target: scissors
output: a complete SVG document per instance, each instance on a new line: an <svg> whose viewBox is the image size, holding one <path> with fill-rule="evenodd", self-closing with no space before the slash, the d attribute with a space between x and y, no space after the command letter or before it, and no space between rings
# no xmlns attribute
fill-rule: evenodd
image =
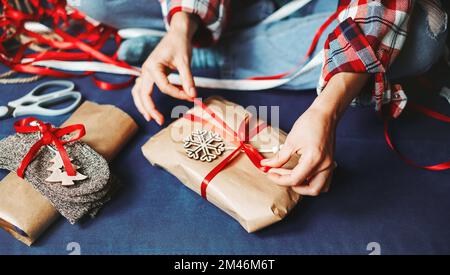
<svg viewBox="0 0 450 275"><path fill-rule="evenodd" d="M5 106L0 106L0 120L10 117L14 117L26 115L32 115L55 116L65 114L75 109L80 104L82 97L81 93L77 91L74 91L75 85L72 81L56 80L42 83L36 87L30 92L24 96L16 100L10 102ZM58 109L46 108L66 101L74 101L69 106ZM53 92L43 93L46 89L55 88L60 88Z"/></svg>

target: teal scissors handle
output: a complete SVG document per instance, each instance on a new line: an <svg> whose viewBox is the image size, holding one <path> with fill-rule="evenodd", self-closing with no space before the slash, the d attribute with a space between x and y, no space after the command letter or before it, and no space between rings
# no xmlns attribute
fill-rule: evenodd
<svg viewBox="0 0 450 275"><path fill-rule="evenodd" d="M74 83L70 81L58 80L50 81L40 84L29 93L23 97L11 102L8 105L15 108L13 114L14 117L26 115L32 115L55 116L65 114L75 109L80 103L82 99L81 92L73 91L74 87ZM67 107L59 109L55 109L45 108L61 102L73 99L73 102ZM47 94L38 95L39 92L50 87L62 87L58 90Z"/></svg>

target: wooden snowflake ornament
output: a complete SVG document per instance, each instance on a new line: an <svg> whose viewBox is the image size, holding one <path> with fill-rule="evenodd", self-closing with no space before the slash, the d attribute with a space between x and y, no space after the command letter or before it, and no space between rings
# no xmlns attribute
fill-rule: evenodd
<svg viewBox="0 0 450 275"><path fill-rule="evenodd" d="M184 139L184 146L187 156L192 159L210 162L215 159L222 154L225 150L225 144L223 140L220 135L211 131L203 130L199 129L191 133L192 134Z"/></svg>
<svg viewBox="0 0 450 275"><path fill-rule="evenodd" d="M74 181L78 181L86 179L88 177L82 174L77 171L75 176L69 176L65 170L64 165L61 158L57 153L54 158L50 161L53 163L47 170L53 173L44 181L51 183L56 183L61 182L62 187L63 186L71 186L75 184ZM77 170L81 167L74 165L74 169Z"/></svg>

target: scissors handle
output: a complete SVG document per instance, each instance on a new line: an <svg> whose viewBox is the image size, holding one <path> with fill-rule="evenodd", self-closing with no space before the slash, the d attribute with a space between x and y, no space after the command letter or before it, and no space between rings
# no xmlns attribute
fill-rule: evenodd
<svg viewBox="0 0 450 275"><path fill-rule="evenodd" d="M0 106L0 120L10 117L13 113L14 112L14 108L13 108L9 106Z"/></svg>
<svg viewBox="0 0 450 275"><path fill-rule="evenodd" d="M65 114L75 109L80 103L82 99L81 93L74 91L63 91L54 93L43 99L41 99L37 102L26 106L21 106L15 109L14 114L15 117L19 116L28 115L56 116ZM50 106L56 103L61 102L68 100L69 99L74 99L73 103L68 106L64 108L58 109L54 109L46 108L46 106Z"/></svg>
<svg viewBox="0 0 450 275"><path fill-rule="evenodd" d="M73 91L75 85L72 81L58 80L45 82L37 86L30 92L23 97L8 103L9 106L15 108L13 115L15 117L25 115L31 115L58 116L69 112L75 109L80 104L82 97L80 92ZM74 98L74 102L65 108L57 109L46 108L59 102L70 100ZM40 95L39 93L47 89L57 87L56 91Z"/></svg>
<svg viewBox="0 0 450 275"><path fill-rule="evenodd" d="M50 96L54 93L39 95L39 93L47 89L52 88L59 88L56 92L66 92L74 90L75 85L72 81L60 80L52 80L54 81L49 81L42 83L36 87L24 96L16 100L9 102L8 105L15 108L22 106L30 105L49 96Z"/></svg>

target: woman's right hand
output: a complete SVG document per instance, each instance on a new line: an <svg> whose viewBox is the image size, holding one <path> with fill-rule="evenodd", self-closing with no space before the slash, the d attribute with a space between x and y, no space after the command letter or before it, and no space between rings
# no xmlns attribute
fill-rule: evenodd
<svg viewBox="0 0 450 275"><path fill-rule="evenodd" d="M281 150L273 158L261 160L261 165L271 167L267 174L270 179L277 184L283 186L290 186L296 192L302 195L316 196L323 192L327 192L330 187L331 180L334 168L335 133L337 122L337 117L333 114L332 110L328 110L327 106L322 106L315 101L297 120L289 133ZM293 169L281 168L296 154L300 155L299 161Z"/></svg>
<svg viewBox="0 0 450 275"><path fill-rule="evenodd" d="M192 53L192 38L197 28L197 23L191 14L183 12L177 12L172 17L170 29L144 63L142 67L142 73L137 79L132 91L133 100L137 108L147 121L154 119L160 126L164 121L164 117L157 109L151 97L154 84L164 93L178 99L187 100L196 96L196 92L190 66ZM172 71L178 71L182 85L182 90L169 83L167 76Z"/></svg>

